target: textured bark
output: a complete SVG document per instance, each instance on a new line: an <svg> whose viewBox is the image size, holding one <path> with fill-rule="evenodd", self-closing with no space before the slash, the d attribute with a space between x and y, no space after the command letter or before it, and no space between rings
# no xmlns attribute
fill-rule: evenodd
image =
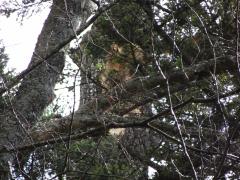
<svg viewBox="0 0 240 180"><path fill-rule="evenodd" d="M60 51L52 57L48 59L42 64L26 76L20 86L18 93L16 97L16 108L17 112L21 112L26 120L32 125L37 119L41 114L45 107L53 100L54 96L53 89L60 74L64 66L65 58L64 53ZM29 66L32 66L36 63L42 59L45 59L46 55L53 51L59 43L60 44L74 34L74 32L79 26L81 21L85 21L87 16L85 15L90 14L90 8L86 7L87 12L83 11L81 6L76 6L83 4L87 5L84 0L83 3L72 1L68 1L67 5L63 0L59 1L54 1L51 11L44 25L41 33L39 36L33 56Z"/></svg>
<svg viewBox="0 0 240 180"><path fill-rule="evenodd" d="M137 79L130 81L121 88L117 87L113 89L110 93L93 100L81 106L73 118L69 117L54 119L46 124L42 124L39 129L37 129L32 133L32 137L37 141L41 140L46 141L49 139L54 138L54 135L63 135L67 134L66 130L72 122L72 130L84 129L94 127L98 127L101 129L95 129L101 131L89 131L89 133L78 136L79 138L91 136L97 136L102 135L108 128L131 127L139 127L127 123L130 122L135 122L139 120L139 117L131 118L133 117L106 116L102 114L105 110L115 104L119 101L128 97L134 93L139 92L148 91L156 87L166 89L165 81L167 80L162 77L157 76L141 79ZM189 82L193 82L197 80L210 76L215 64L216 66L216 73L221 73L227 71L232 72L236 71L237 67L233 57L226 57L216 60L211 60L203 62L194 66L190 68L185 69L185 73L181 70L175 71L168 75L168 78L171 86L181 83L189 87ZM111 125L105 128L103 124L109 124ZM114 122L121 122L115 126ZM127 91L122 92L122 88L126 89ZM48 142L59 142L54 140ZM113 99L117 93L117 98ZM3 153L7 151L2 150ZM167 95L167 89L166 91L166 97ZM43 145L47 143L42 143Z"/></svg>
<svg viewBox="0 0 240 180"><path fill-rule="evenodd" d="M84 130L88 128L99 127L110 122L122 122L129 119L132 122L137 121L140 117L131 117L107 116L103 114L106 110L114 105L120 101L129 98L130 96L137 95L140 91L140 95L144 92L148 92L153 89L157 89L161 90L160 97L166 96L167 98L168 92L166 86L166 79L160 76L155 76L143 78L134 79L128 82L121 87L116 87L112 89L112 91L107 94L101 95L97 98L96 98L81 106L79 108L74 114L73 119L69 116L64 118L54 119L50 122L38 127L36 134L33 131L34 136L36 137L42 136L41 140L47 140L52 137L54 137L54 134L65 133L65 131L70 124L70 121L72 121L72 130ZM233 72L237 70L237 65L233 57L227 57L216 60L211 60L200 63L190 68L185 69L185 73L181 70L177 70L173 72L167 76L171 87L181 84L183 86L189 87L192 82L205 78L211 75L211 72L216 64L216 73L222 73L226 71ZM37 137L35 140L39 140Z"/></svg>
<svg viewBox="0 0 240 180"><path fill-rule="evenodd" d="M103 122L108 122L117 117L106 119L106 117L102 118L100 116L104 111L120 101L120 100L125 99L134 94L136 95L136 92L149 92L149 90L156 88L160 88L165 89L165 95L167 95L166 81L163 77L159 76L150 77L137 79L132 80L125 84L122 88L116 87L108 94L102 95L81 106L75 113L72 120L70 116L64 118L56 119L46 124L40 125L40 127L35 134L36 140L46 140L50 138L57 133L63 133L70 124L71 119L72 121L73 129L86 129L86 128L102 126ZM227 57L220 59L216 60L211 60L203 62L185 70L185 72L178 70L168 75L168 78L171 86L173 86L180 83L189 86L189 82L199 80L210 75L211 69L212 71L215 63L216 65L216 72L221 73L225 71L236 71L236 62L234 62L234 58ZM126 91L122 91L123 88ZM161 94L163 97L164 93Z"/></svg>
<svg viewBox="0 0 240 180"><path fill-rule="evenodd" d="M80 22L86 20L91 10L91 1L55 0L50 13L45 23L42 31L40 35L29 67L32 67L40 61L45 60L42 64L28 74L23 80L15 97L12 102L11 107L2 115L0 137L0 144L2 152L6 152L8 148L12 150L16 147L22 146L26 143L31 144L31 140L44 141L53 138L55 134L60 135L66 135L71 124L73 130L85 130L93 127L96 128L100 127L103 131L106 123L112 124L108 128L123 127L127 127L127 122L140 120L137 118L112 116L108 117L104 115L104 112L121 101L128 99L132 96L136 97L146 93L160 89L161 90L160 97L168 96L167 86L166 81L169 80L169 84L173 89L181 84L181 89L187 88L196 81L211 76L211 72L221 73L226 71L233 72L237 70L237 66L234 57L223 57L219 59L207 60L183 70L173 70L171 74L167 74L167 79L159 75L133 79L121 86L113 88L108 94L104 94L87 102L88 97L82 97L81 105L74 115L73 118L69 116L62 118L55 119L45 124L40 124L32 133L29 129L37 122L43 111L54 98L54 94L53 89L62 70L64 65L65 57L64 52L60 51L55 53L50 58L46 58L58 49L60 44L64 44L75 35L74 30L78 29ZM2 154L0 158L0 174L2 179L7 179L8 170L7 168L7 162L11 159L10 154ZM89 93L89 85L80 93ZM115 121L124 122L118 126L114 126ZM87 66L86 58L83 63L83 67ZM86 74L81 77L87 80ZM141 129L138 137L141 139ZM143 147L138 150L142 151ZM177 92L179 88L175 88ZM145 143L149 143L146 139ZM4 167L6 170L4 173Z"/></svg>
<svg viewBox="0 0 240 180"><path fill-rule="evenodd" d="M83 37L78 47L70 49L70 54L69 54L74 63L79 67L80 73L80 83L81 81L80 88L80 94L79 107L85 104L91 100L92 98L96 96L98 83L95 79L96 79L97 75L95 64L91 58L87 55L86 51L86 47L89 42L89 35L92 31L92 28L91 31L86 33Z"/></svg>
<svg viewBox="0 0 240 180"><path fill-rule="evenodd" d="M90 1L66 0L68 1L60 0L54 0L49 15L46 20L37 42L29 67L33 66L40 61L45 61L24 77L16 95L12 102L8 112L3 112L6 114L1 120L0 142L0 146L4 146L6 148L10 148L21 145L27 142L32 142L27 133L27 129L31 127L39 118L42 114L44 110L54 98L54 93L53 89L64 66L65 58L64 52L60 51L49 58L47 57L58 48L59 44L62 44L75 35L75 31L79 28L80 24L85 21L90 14L92 9L92 4ZM0 172L1 179L6 179L7 169L7 163L10 159L10 154L1 154L0 161L0 169L6 169L5 173Z"/></svg>
<svg viewBox="0 0 240 180"><path fill-rule="evenodd" d="M215 60L214 59L201 62L191 67L187 68L183 70L174 70L170 73L166 75L166 79L160 75L148 76L150 77L137 78L129 81L125 84L123 84L112 89L108 94L104 94L82 106L77 110L75 114L75 118L78 119L83 114L96 114L100 115L108 109L117 103L122 100L127 99L132 96L136 96L140 94L150 92L148 91L153 90L156 88L160 88L164 91L167 96L167 87L166 80L168 80L170 86L178 85L179 84L189 86L189 83L197 81L210 76L213 71L214 73L214 67L217 74L227 71L236 71L237 69L236 62L233 57L227 56L229 57L223 57L219 59ZM161 94L164 96L164 93Z"/></svg>

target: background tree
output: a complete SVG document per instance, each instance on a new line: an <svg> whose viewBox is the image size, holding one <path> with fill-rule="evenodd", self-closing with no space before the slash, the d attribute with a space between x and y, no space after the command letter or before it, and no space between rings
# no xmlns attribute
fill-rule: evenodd
<svg viewBox="0 0 240 180"><path fill-rule="evenodd" d="M97 1L63 1L52 1L51 11L44 25L28 69L10 80L6 80L5 84L0 91L4 97L11 95L12 100L4 108L2 115L0 137L1 168L6 170L0 174L3 179L9 178L8 161L12 164L13 170L10 175L14 178L20 176L26 179L43 179L48 177L74 179L147 179L148 167L154 168L156 172L152 179L179 179L183 178L206 179L239 178L239 109L238 105L239 93L239 1L205 1L201 0L185 1L147 1L143 0ZM52 115L43 121L44 110L54 99L54 89L64 66L66 52L70 56L74 63L78 65L80 73L80 107L67 116ZM110 87L105 88L99 77L106 69L109 58L119 67L127 66L130 78L119 80L122 68L114 69L114 73L106 73L112 82ZM88 26L93 23L91 30L83 36L78 48L71 48L67 45ZM141 63L135 56L134 49L141 49L147 63ZM17 10L4 5L1 12L8 14ZM125 128L121 135L110 135L111 130ZM23 1L25 10L38 1ZM114 44L122 50L111 51ZM9 94L17 83L16 93ZM131 113L138 108L141 113Z"/></svg>

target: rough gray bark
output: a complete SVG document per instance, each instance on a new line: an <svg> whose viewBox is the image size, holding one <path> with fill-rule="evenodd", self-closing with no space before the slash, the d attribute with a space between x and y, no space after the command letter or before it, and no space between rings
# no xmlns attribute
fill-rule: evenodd
<svg viewBox="0 0 240 180"><path fill-rule="evenodd" d="M63 118L55 119L47 124L42 125L49 128L44 131L35 131L32 137L38 140L43 140L45 141L53 137L54 134L59 133L65 132L64 130L68 129L68 128L72 119L72 129L84 129L92 127L102 127L103 123L113 122L109 128L123 127L127 127L129 120L123 117L105 117L101 115L104 111L121 100L130 97L133 93L140 92L150 92L148 91L156 88L165 89L165 95L167 95L166 83L166 79L160 76L155 76L153 77L141 78L132 80L127 83L121 87L117 87L113 89L110 93L93 100L81 106L75 114L74 118L68 117ZM221 73L227 71L231 72L235 72L237 68L236 60L235 62L233 57L222 57L224 58L204 61L190 68L186 68L184 72L181 70L177 70L173 72L167 76L171 86L179 85L179 83L184 85L189 86L189 83L202 79L211 75L211 71L213 71L216 66L216 74ZM96 135L92 130L91 132L85 135L85 136ZM130 118L133 122L139 120L139 118L135 119L135 121L132 117ZM120 124L115 125L114 122L120 122ZM84 136L84 134L81 136L79 136L80 138ZM126 91L122 91L123 88ZM104 134L104 131L100 132ZM133 123L132 127L135 125Z"/></svg>
<svg viewBox="0 0 240 180"><path fill-rule="evenodd" d="M88 31L83 37L78 47L70 49L70 53L69 54L74 63L79 67L80 73L80 94L79 107L80 107L91 100L91 98L96 96L97 94L98 83L96 80L97 74L95 64L91 58L87 55L86 50L86 46L88 45L89 41L89 33ZM90 32L92 32L92 28L91 30Z"/></svg>
<svg viewBox="0 0 240 180"><path fill-rule="evenodd" d="M64 52L60 51L56 53L50 58L46 59L47 55L54 51L59 45L66 41L75 34L75 32L79 27L89 16L92 9L92 5L91 1L66 0L54 0L49 15L46 20L37 42L29 67L33 66L44 59L44 62L32 71L23 79L16 95L12 102L7 114L1 119L0 146L7 148L10 148L21 145L27 142L31 142L31 138L27 134L27 129L31 127L36 122L43 112L44 109L51 103L54 98L54 94L53 89L64 66L65 58ZM8 162L10 159L10 154L1 154L0 161L0 175L1 179L7 179L8 169Z"/></svg>
<svg viewBox="0 0 240 180"><path fill-rule="evenodd" d="M80 96L79 107L85 104L89 101L90 101L92 97L94 97L95 88L93 82L91 82L90 77L91 79L93 78L92 75L93 75L91 70L92 68L92 64L90 58L85 55L84 50L80 50L82 51L80 59L80 62L78 58L78 64L80 68L80 79L81 77L80 83L81 81L80 90Z"/></svg>
<svg viewBox="0 0 240 180"><path fill-rule="evenodd" d="M29 128L36 122L41 115L44 109L52 100L54 96L53 92L53 88L64 65L64 52L58 52L39 66L24 78L17 94L13 101L11 108L7 111L7 115L3 117L1 122L0 143L3 147L14 149L15 146L20 146L27 142L32 143L28 139L27 133ZM160 76L157 76L134 79L128 82L121 87L114 88L109 94L105 94L87 103L84 100L72 119L68 117L56 119L42 126L48 129L43 128L39 131L32 132L34 140L42 140L46 141L50 138L52 138L54 134L63 132L67 134L66 130L71 123L73 129L84 129L92 127L102 127L105 122L116 122L118 118L124 122L117 125L120 127L126 125L129 119L121 117L105 117L102 113L122 100L127 99L131 96L139 96L138 92L145 93L149 93L153 90L162 90L161 96L167 96L166 79ZM45 23L42 31L39 37L32 60L29 66L31 67L42 59L45 59L49 53L56 50L58 45L65 41L75 34L73 30L77 28L80 21L85 20L88 14L90 7L89 1L67 1L67 7L65 1L55 0L48 18ZM170 86L177 86L180 84L187 87L191 83L210 76L212 72L216 70L216 74L227 71L233 71L237 70L234 57L223 57L220 59L215 59L202 62L184 70L177 70L167 75ZM5 173L1 172L7 165L9 158L8 154L1 154L0 174L6 180L7 168ZM84 4L87 11L81 11ZM111 127L115 127L113 123ZM140 119L137 117L136 121Z"/></svg>
<svg viewBox="0 0 240 180"><path fill-rule="evenodd" d="M150 93L152 89L154 94L157 90L161 91L158 98L166 96L168 92L165 78L159 75L157 76L153 76L142 78L134 79L128 82L121 87L116 87L111 90L108 94L102 94L98 97L79 107L79 108L75 113L73 119L71 117L59 118L54 119L43 126L48 127L45 131L41 131L33 133L35 137L44 137L45 134L45 139L43 138L40 140L46 140L54 136L54 134L61 133L70 125L70 120L72 120L72 126L73 130L79 129L83 129L102 126L104 123L113 122L118 122L118 119L120 119L120 124L124 117L112 116L107 117L103 114L106 110L110 108L116 104L120 101L128 98L133 95L137 96L139 91L139 93L146 92ZM189 87L190 83L210 76L212 71L216 64L216 74L225 72L223 71L235 72L237 68L236 60L235 62L233 57L226 57L216 60L211 60L202 62L190 68L186 68L184 73L181 69L174 71L167 76L171 87L177 86L180 84L184 86ZM130 119L135 120L131 116ZM129 119L126 116L125 119ZM138 119L140 117L135 117Z"/></svg>
<svg viewBox="0 0 240 180"><path fill-rule="evenodd" d="M37 119L47 105L51 102L54 97L53 89L56 83L57 79L63 68L65 60L64 53L60 51L50 58L45 61L42 65L35 69L25 77L18 91L16 98L16 108L17 112L21 112L26 120L32 125ZM48 54L55 49L58 44L60 44L74 34L74 32L79 26L82 21L85 21L90 12L89 4L84 1L81 3L77 1L67 1L67 3L63 0L62 1L56 0L53 4L51 11L43 27L41 34L39 35L35 50L31 61L29 65L30 67L42 59L45 59L47 53ZM78 6L82 4L87 7Z"/></svg>

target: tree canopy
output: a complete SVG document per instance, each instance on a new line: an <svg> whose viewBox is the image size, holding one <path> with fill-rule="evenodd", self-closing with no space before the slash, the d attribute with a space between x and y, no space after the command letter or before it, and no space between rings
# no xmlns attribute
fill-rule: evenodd
<svg viewBox="0 0 240 180"><path fill-rule="evenodd" d="M16 76L4 69L9 58L4 51L4 44L0 49L1 96L0 103L0 173L1 179L160 179L240 179L239 146L238 137L240 133L239 114L240 71L239 48L239 0L181 0L177 1L167 0L55 0L51 1L25 0L13 4L11 0L1 3L0 14L5 17L17 12L22 19L33 12L38 12L45 3L52 3L50 12L40 34L28 68ZM73 76L74 85L66 88L75 95L80 93L80 99L69 100L73 107L72 112L68 115L57 114L51 106L55 97L54 87L58 84L66 81L67 76ZM65 74L63 70L68 58L79 68L74 71L70 68ZM75 109L76 101L80 102L79 107ZM76 86L80 86L80 92L76 91ZM90 31L83 31L91 26ZM45 111L52 108L47 114ZM74 42L75 46L70 45Z"/></svg>

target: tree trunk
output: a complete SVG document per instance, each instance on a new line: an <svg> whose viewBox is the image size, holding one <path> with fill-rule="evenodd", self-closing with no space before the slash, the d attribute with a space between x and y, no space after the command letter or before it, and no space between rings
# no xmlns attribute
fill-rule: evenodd
<svg viewBox="0 0 240 180"><path fill-rule="evenodd" d="M54 98L54 87L63 69L65 61L65 56L63 51L60 51L54 54L51 58L45 59L47 55L54 51L57 46L68 39L73 36L76 30L89 16L93 7L91 1L66 0L54 0L49 14L43 26L43 28L39 36L29 67L33 66L40 61L44 60L44 62L32 71L23 79L14 99L11 101L10 108L5 112L1 121L0 142L1 146L8 148L12 148L16 146L22 145L27 142L32 143L31 137L27 134L27 130L33 126L38 121L46 107L51 103ZM9 171L7 163L13 159L13 155L7 154L1 154L0 161L0 179L8 179Z"/></svg>

